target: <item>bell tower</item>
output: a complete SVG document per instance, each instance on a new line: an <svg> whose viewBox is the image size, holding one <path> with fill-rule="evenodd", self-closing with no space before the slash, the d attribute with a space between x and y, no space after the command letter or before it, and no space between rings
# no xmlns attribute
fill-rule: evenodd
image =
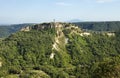
<svg viewBox="0 0 120 78"><path fill-rule="evenodd" d="M56 21L57 20L53 19L53 25L56 29Z"/></svg>

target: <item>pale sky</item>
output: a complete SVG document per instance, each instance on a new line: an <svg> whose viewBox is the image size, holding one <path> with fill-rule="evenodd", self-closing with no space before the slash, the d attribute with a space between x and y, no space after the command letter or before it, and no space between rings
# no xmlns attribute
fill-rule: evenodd
<svg viewBox="0 0 120 78"><path fill-rule="evenodd" d="M120 21L120 0L0 0L0 24L8 24L25 23L33 23L48 22L53 21L51 20L56 19L58 21L66 21L74 19L79 19L83 21Z"/></svg>

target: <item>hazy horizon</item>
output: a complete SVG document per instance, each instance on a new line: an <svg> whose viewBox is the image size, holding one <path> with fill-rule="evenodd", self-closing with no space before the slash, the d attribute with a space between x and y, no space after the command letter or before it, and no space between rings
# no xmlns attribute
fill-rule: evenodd
<svg viewBox="0 0 120 78"><path fill-rule="evenodd" d="M119 11L120 4L119 6L120 1L118 0L43 0L45 1L37 0L0 0L0 24L11 24L28 23L37 23L46 22L50 22L54 19L56 19L56 21L59 21L64 22L76 19L83 21L120 21L120 9Z"/></svg>

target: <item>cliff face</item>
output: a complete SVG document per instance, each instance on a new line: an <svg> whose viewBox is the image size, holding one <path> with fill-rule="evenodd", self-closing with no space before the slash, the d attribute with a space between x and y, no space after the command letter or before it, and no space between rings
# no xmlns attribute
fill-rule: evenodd
<svg viewBox="0 0 120 78"><path fill-rule="evenodd" d="M54 23L43 23L41 24L37 24L32 27L32 29L39 30L47 29L52 28L54 27Z"/></svg>
<svg viewBox="0 0 120 78"><path fill-rule="evenodd" d="M26 31L26 32L31 30L30 26L28 26L23 28L19 31Z"/></svg>

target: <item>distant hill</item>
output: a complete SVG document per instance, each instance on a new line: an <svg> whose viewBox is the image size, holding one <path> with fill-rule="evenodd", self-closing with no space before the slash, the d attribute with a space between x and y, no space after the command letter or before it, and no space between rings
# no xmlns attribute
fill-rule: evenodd
<svg viewBox="0 0 120 78"><path fill-rule="evenodd" d="M72 22L70 23L75 22L81 22L83 20L77 19L72 19L67 22Z"/></svg>
<svg viewBox="0 0 120 78"><path fill-rule="evenodd" d="M116 31L120 30L120 21L111 21L107 22L75 22L74 24L78 25L80 28L89 30L98 31Z"/></svg>
<svg viewBox="0 0 120 78"><path fill-rule="evenodd" d="M20 30L22 28L29 25L33 25L31 24L15 24L13 25L0 25L0 38L7 37L11 34L16 32Z"/></svg>

